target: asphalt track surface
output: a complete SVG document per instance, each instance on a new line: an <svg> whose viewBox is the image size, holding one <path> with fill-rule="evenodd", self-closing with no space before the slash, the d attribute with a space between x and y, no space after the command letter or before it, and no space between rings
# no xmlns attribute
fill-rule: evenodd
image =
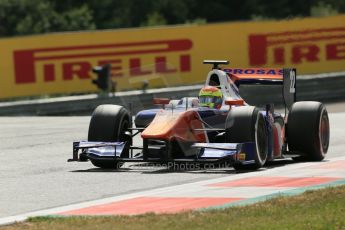
<svg viewBox="0 0 345 230"><path fill-rule="evenodd" d="M164 167L145 167L138 164L127 164L119 171L96 169L90 162L82 163L67 163L67 159L72 156L72 141L86 139L90 116L81 116L79 117L0 117L0 208L0 218L40 210L120 195L124 195L135 192L222 177L237 173L231 168L224 168L205 170L184 170L174 171L168 170ZM331 127L331 142L327 158L333 158L345 155L345 103L327 104ZM269 167L279 167L293 163L290 159L262 168L267 171Z"/></svg>

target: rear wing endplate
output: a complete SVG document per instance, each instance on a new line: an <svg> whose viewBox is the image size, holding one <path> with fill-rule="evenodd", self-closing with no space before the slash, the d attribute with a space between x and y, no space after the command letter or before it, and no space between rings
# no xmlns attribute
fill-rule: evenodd
<svg viewBox="0 0 345 230"><path fill-rule="evenodd" d="M283 85L282 89L283 99L286 107L287 107L289 111L291 107L294 102L296 102L296 69L294 68L284 68L283 71Z"/></svg>

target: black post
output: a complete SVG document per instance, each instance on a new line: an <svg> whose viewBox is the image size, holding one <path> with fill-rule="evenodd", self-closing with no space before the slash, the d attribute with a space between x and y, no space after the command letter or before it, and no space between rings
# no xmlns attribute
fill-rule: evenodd
<svg viewBox="0 0 345 230"><path fill-rule="evenodd" d="M110 88L110 83L109 85L110 79L110 73L111 65L109 64L108 64L101 66L97 66L93 68L93 71L96 75L97 73L97 79L92 80L92 83L96 85L99 89L105 92L108 92Z"/></svg>

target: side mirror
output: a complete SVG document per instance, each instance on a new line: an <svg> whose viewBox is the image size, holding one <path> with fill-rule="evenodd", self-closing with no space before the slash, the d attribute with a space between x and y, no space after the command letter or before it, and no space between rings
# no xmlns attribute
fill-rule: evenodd
<svg viewBox="0 0 345 230"><path fill-rule="evenodd" d="M242 99L226 99L225 102L225 104L230 106L235 105L239 106L244 105L244 100Z"/></svg>
<svg viewBox="0 0 345 230"><path fill-rule="evenodd" d="M169 104L170 100L169 98L154 98L153 100L153 104L156 105L162 105L164 110L165 106L165 105Z"/></svg>
<svg viewBox="0 0 345 230"><path fill-rule="evenodd" d="M192 99L192 100L191 104L192 108L199 107L199 99Z"/></svg>

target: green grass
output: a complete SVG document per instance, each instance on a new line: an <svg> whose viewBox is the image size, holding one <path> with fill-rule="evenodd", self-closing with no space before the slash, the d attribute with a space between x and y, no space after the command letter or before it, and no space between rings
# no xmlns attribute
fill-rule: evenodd
<svg viewBox="0 0 345 230"><path fill-rule="evenodd" d="M162 215L148 214L136 216L91 217L71 217L65 218L43 217L31 218L25 222L7 226L0 227L1 230L25 229L81 229L85 230L90 229L172 229L180 230L185 229L239 229L243 230L248 229L345 229L345 185L341 186L312 191L308 191L300 195L291 197L280 197L276 198L252 205L240 207L233 207L220 210L187 212L176 214L166 214Z"/></svg>

